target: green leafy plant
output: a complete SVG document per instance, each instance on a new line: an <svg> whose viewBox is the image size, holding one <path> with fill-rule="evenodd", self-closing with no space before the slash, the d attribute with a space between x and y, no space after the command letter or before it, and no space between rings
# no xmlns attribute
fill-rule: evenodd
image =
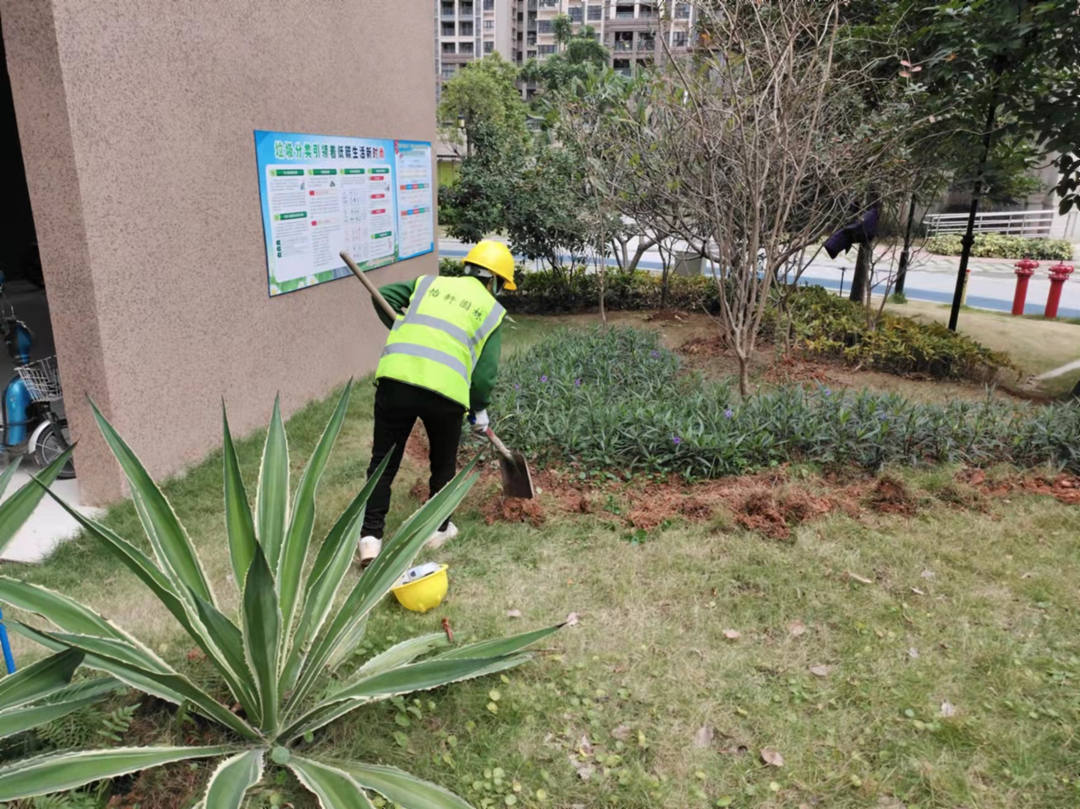
<svg viewBox="0 0 1080 809"><path fill-rule="evenodd" d="M940 378L962 378L980 382L991 380L999 369L1013 367L1008 355L992 351L969 337L950 331L939 323L924 323L894 315L883 315L875 329L867 325L865 311L860 305L830 293L820 287L805 287L793 292L788 298L787 307L800 348L810 353L836 357L849 363L897 374L923 373Z"/></svg>
<svg viewBox="0 0 1080 809"><path fill-rule="evenodd" d="M1039 406L987 399L979 402L954 401L944 405L916 403L899 395L864 391L856 393L790 386L768 389L740 400L728 383L710 381L680 369L678 357L660 345L656 332L621 328L560 332L509 358L503 365L494 405L503 437L514 446L548 461L593 470L616 470L621 474L676 473L688 479L732 475L794 461L875 469L888 462L910 465L956 461L977 465L1010 463L1027 468L1048 464L1080 471L1080 409L1070 403Z"/></svg>
<svg viewBox="0 0 1080 809"><path fill-rule="evenodd" d="M250 508L228 424L224 419L224 497L230 559L240 591L239 615L233 618L223 613L193 544L161 491L129 447L95 408L99 427L126 475L137 511L152 548L153 559L128 540L65 505L68 512L146 585L203 653L224 693L197 683L154 653L147 645L90 608L56 591L0 576L0 601L48 619L49 629L20 624L21 631L52 649L66 649L59 658L106 672L135 689L195 712L215 727L215 743L185 746L121 747L45 754L0 768L0 802L37 796L178 761L220 758L207 786L202 805L222 809L240 806L248 789L261 780L267 760L292 772L326 809L370 806L369 791L405 807L465 807L463 800L396 768L323 759L309 749L318 731L362 705L508 669L530 659L524 648L557 630L556 626L501 639L450 648L444 633L421 636L396 644L342 678L330 681L329 671L351 652L370 612L404 572L432 532L459 503L475 480L474 461L398 528L381 553L352 586L343 588L358 542L365 505L383 466L344 510L318 547L311 549L317 487L347 410L350 387L346 387L290 498L288 440L277 403L266 435L254 509Z"/></svg>
<svg viewBox="0 0 1080 809"><path fill-rule="evenodd" d="M0 679L0 739L5 739L60 719L102 699L121 685L110 676L72 684L71 679L84 657L80 651L68 649L57 653L28 667ZM71 458L72 450L68 449L33 480L25 484L14 494L0 505L0 550L4 549L36 507L45 492L44 486L51 484ZM18 466L16 461L0 474L0 495L7 488Z"/></svg>
<svg viewBox="0 0 1080 809"><path fill-rule="evenodd" d="M1017 259L1028 258L1039 260L1071 260L1073 253L1073 247L1069 240L1025 237L993 233L976 234L972 247L971 255L976 257ZM926 240L925 247L927 251L941 255L960 255L962 249L961 234L945 234L930 237Z"/></svg>

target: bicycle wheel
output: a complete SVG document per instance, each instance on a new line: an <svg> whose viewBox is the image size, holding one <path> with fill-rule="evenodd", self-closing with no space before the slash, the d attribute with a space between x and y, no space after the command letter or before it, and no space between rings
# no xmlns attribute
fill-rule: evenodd
<svg viewBox="0 0 1080 809"><path fill-rule="evenodd" d="M51 424L43 430L39 437L35 451L35 460L40 466L45 467L67 450L70 446L62 429L58 429L56 424ZM72 460L69 460L58 475L59 479L73 479L76 475Z"/></svg>

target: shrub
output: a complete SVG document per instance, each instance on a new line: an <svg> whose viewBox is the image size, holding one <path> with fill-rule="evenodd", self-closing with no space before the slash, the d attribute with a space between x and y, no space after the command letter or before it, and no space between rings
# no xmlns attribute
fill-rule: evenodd
<svg viewBox="0 0 1080 809"><path fill-rule="evenodd" d="M788 299L788 308L800 347L811 353L840 358L850 363L898 374L925 373L940 378L962 378L980 381L990 379L999 368L1013 367L1007 355L992 351L969 337L952 332L939 323L920 323L909 318L885 314L875 330L867 326L865 309L857 303L832 294L820 287L805 287L793 292Z"/></svg>
<svg viewBox="0 0 1080 809"><path fill-rule="evenodd" d="M102 525L64 506L83 528L137 576L176 619L214 673L198 684L105 617L64 595L0 575L0 600L52 622L50 630L21 625L25 634L60 652L61 664L42 674L55 689L80 660L136 689L199 714L213 729L210 743L181 746L132 747L50 753L0 767L0 802L37 796L178 761L220 759L200 804L217 809L239 809L246 792L261 780L267 760L291 771L325 809L369 806L368 791L404 806L462 806L464 802L438 787L394 768L343 761L325 762L311 745L318 731L363 705L512 668L528 659L525 647L555 631L552 627L503 639L451 647L445 632L405 640L356 667L350 662L369 613L402 575L433 530L453 511L475 480L474 461L402 525L354 585L343 587L357 545L366 503L385 461L310 554L318 483L346 413L351 385L346 388L290 498L290 463L284 426L276 402L265 444L254 509L250 509L227 423L224 432L224 498L230 559L239 591L239 616L222 613L195 548L166 499L132 451L95 409L99 426L125 473L154 558Z"/></svg>
<svg viewBox="0 0 1080 809"><path fill-rule="evenodd" d="M833 392L825 388L783 387L738 400L729 384L712 382L680 370L678 357L661 346L654 332L618 328L588 331L560 331L525 352L514 354L503 366L495 402L500 431L508 442L547 461L631 474L675 472L689 479L737 474L793 460L874 469L886 463L914 464L959 461L979 466L1005 462L1027 467L1049 463L1080 471L1080 408L1067 404L1038 407L987 400L979 403L919 404L895 394Z"/></svg>
<svg viewBox="0 0 1080 809"><path fill-rule="evenodd" d="M992 233L975 234L971 255L976 257L1021 259L1026 258L1041 260L1071 260L1073 252L1072 244L1066 240L1042 238L1032 238ZM929 252L941 255L960 255L962 248L961 234L945 234L929 237L925 243L925 247Z"/></svg>
<svg viewBox="0 0 1080 809"><path fill-rule="evenodd" d="M565 313L589 311L598 307L599 277L585 266L562 267L557 271L546 269L527 271L519 265L515 278L518 290L501 294L500 300L511 313ZM662 304L662 280L659 274L639 270L631 273L608 270L605 281L605 304L610 310L635 310L660 308ZM667 306L684 310L717 312L719 307L716 283L712 278L705 276L682 276L670 275L669 280ZM440 261L440 275L454 276L463 274L462 261L443 257Z"/></svg>

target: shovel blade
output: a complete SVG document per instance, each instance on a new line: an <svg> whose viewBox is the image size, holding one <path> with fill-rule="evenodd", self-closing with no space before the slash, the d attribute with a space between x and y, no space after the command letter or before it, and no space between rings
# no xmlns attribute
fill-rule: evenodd
<svg viewBox="0 0 1080 809"><path fill-rule="evenodd" d="M531 474L523 454L519 451L512 451L510 458L500 456L500 467L504 496L526 499L532 499L535 495Z"/></svg>

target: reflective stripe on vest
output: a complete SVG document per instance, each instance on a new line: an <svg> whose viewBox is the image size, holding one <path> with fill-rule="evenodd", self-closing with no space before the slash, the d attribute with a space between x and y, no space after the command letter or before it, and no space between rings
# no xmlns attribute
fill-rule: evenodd
<svg viewBox="0 0 1080 809"><path fill-rule="evenodd" d="M468 407L472 371L488 339L505 315L505 311L476 279L421 276L417 281L405 314L396 319L376 371L376 378L387 377L429 389Z"/></svg>

